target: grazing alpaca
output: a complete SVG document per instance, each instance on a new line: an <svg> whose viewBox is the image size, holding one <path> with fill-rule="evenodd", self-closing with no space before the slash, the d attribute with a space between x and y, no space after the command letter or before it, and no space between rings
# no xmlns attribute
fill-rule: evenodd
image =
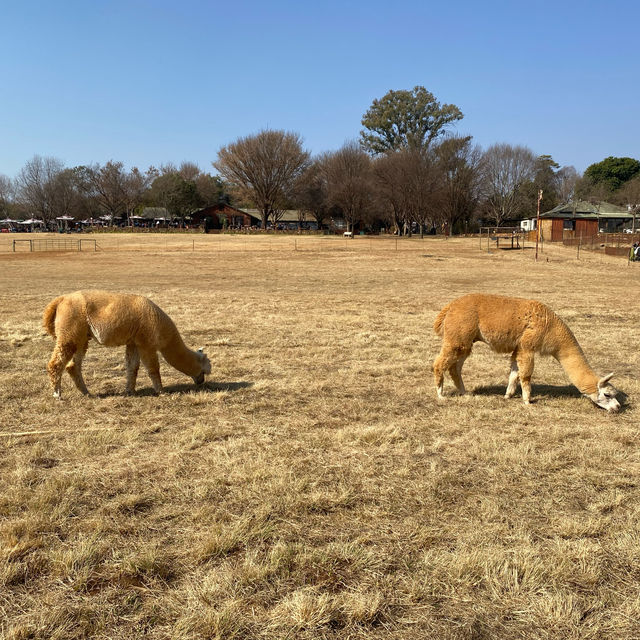
<svg viewBox="0 0 640 640"><path fill-rule="evenodd" d="M483 341L498 353L511 353L511 370L505 398L513 397L519 377L524 402L529 405L531 389L530 381L534 365L534 353L553 356L560 362L572 383L596 404L610 412L617 412L620 406L615 397L617 390L608 383L613 373L600 379L590 367L579 344L568 326L547 306L534 300L482 294L469 294L454 300L440 311L434 323L434 331L443 338L442 350L432 365L438 397L443 398L444 371L448 371L460 394L466 393L460 371L471 351L474 342Z"/></svg>
<svg viewBox="0 0 640 640"><path fill-rule="evenodd" d="M146 297L93 290L76 292L58 297L48 304L43 315L43 327L57 341L47 369L56 399L61 397L61 380L65 367L80 391L84 394L88 393L81 371L82 362L91 337L104 346L126 346L125 356L127 373L126 394L134 393L140 360L147 370L156 393L160 393L162 388L157 351L161 352L167 362L176 369L192 377L196 384L202 384L211 367L208 357L200 351L192 351L186 347L173 321L159 307Z"/></svg>

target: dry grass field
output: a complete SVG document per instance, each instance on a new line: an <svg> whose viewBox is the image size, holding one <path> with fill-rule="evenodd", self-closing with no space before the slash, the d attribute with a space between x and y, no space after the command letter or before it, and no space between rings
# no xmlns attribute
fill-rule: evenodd
<svg viewBox="0 0 640 640"><path fill-rule="evenodd" d="M548 245L536 264L532 250L483 252L473 239L368 239L154 235L129 237L100 236L101 251L12 253L6 239L0 249L0 631L4 639L316 639L640 638L640 392L637 377L640 361L639 302L640 266L617 259ZM619 415L608 415L578 393L555 360L537 358L531 406L504 397L509 360L478 344L463 371L472 396L456 397L448 379L446 402L437 402L430 366L441 345L431 329L436 312L449 300L472 290L537 298L552 307L572 328L598 374L612 372L626 404ZM62 402L53 400L45 369L54 343L40 327L42 310L52 297L85 287L147 294L172 316L189 347L205 347L213 366L204 388L162 363L165 394L156 397L142 368L136 396L125 396L124 350L90 346L83 371L92 397L83 397L65 375Z"/></svg>

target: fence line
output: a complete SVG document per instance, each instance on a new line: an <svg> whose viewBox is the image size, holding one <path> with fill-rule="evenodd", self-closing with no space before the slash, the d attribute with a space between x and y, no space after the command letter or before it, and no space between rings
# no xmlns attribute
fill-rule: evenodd
<svg viewBox="0 0 640 640"><path fill-rule="evenodd" d="M27 252L65 251L72 252L141 252L145 251L162 252L238 253L249 252L314 252L319 253L332 251L361 252L418 252L427 250L431 243L451 243L454 253L461 246L460 242L473 237L415 236L358 236L346 238L340 236L277 234L266 236L238 234L173 234L113 234L101 233L98 238L77 237L61 238L56 234L34 234L11 234L4 246L0 242L0 251ZM640 235L622 234L600 234L594 237L565 239L562 244L580 249L597 249L604 244L610 247L629 247Z"/></svg>
<svg viewBox="0 0 640 640"><path fill-rule="evenodd" d="M600 245L620 247L629 247L634 243L640 241L640 233L631 234L625 233L599 233L594 235L565 238L561 242L566 246L573 246L580 245L586 248L591 247L595 247Z"/></svg>
<svg viewBox="0 0 640 640"><path fill-rule="evenodd" d="M358 236L351 238L344 238L340 236L297 236L293 235L264 237L254 235L232 234L199 235L196 239L193 235L165 234L135 235L131 234L100 234L99 243L93 238L60 238L52 235L54 237L26 238L8 238L5 250L16 252L73 251L117 251L206 252L229 253L282 251L305 252L342 251L423 251L429 241L443 242L448 240L443 237L400 237ZM0 244L0 253L3 248Z"/></svg>
<svg viewBox="0 0 640 640"><path fill-rule="evenodd" d="M93 251L97 251L99 247L95 239L84 238L80 239L68 238L63 239L57 238L41 238L29 239L17 238L12 240L11 244L13 252L21 252L20 246L28 247L28 252L65 251L83 251L83 243L90 245L93 249Z"/></svg>

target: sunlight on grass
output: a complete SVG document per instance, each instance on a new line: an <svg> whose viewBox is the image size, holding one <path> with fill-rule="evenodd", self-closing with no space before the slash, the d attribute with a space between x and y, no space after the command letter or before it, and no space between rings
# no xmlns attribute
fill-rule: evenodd
<svg viewBox="0 0 640 640"><path fill-rule="evenodd" d="M637 336L639 269L620 260L589 254L579 261L564 247L545 246L545 260L535 263L531 252L480 252L476 239L406 239L396 251L395 239L339 240L279 237L202 236L188 252L177 242L131 237L118 246L106 233L102 253L0 255L0 380L4 400L0 405L0 636L14 640L103 638L244 639L593 638L633 638L638 635L640 570L638 412L640 340ZM441 345L431 329L436 312L449 300L471 290L538 298L568 321L596 372L616 371L613 381L624 394L624 410L614 417L603 413L571 386L556 361L537 357L531 406L504 397L510 361L478 344L462 372L471 394L459 398L447 379L443 401L436 401L431 364ZM126 397L123 352L91 344L83 368L92 397L82 397L65 375L63 402L52 399L45 370L53 345L39 327L46 302L64 292L93 287L147 294L173 317L189 346L206 346L213 370L202 387L161 362L165 393L157 397L142 369L136 395Z"/></svg>

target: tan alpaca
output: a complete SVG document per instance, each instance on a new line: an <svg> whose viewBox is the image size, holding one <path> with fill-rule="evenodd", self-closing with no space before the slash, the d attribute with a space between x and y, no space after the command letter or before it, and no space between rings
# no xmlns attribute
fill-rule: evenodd
<svg viewBox="0 0 640 640"><path fill-rule="evenodd" d="M50 302L43 313L43 327L57 341L47 368L56 399L61 397L61 380L65 367L80 391L84 394L88 393L82 374L82 363L90 339L94 339L100 344L107 346L117 346L126 345L126 394L134 393L140 360L147 370L156 393L160 393L162 389L157 352L159 351L171 366L192 378L196 384L203 384L205 375L211 372L211 365L206 355L200 351L192 351L186 347L173 321L159 307L146 297L95 290L89 290L63 295Z"/></svg>
<svg viewBox="0 0 640 640"><path fill-rule="evenodd" d="M600 379L590 367L579 344L568 326L547 306L534 300L483 294L470 294L459 298L446 305L439 313L434 323L434 331L443 338L441 352L434 362L433 369L438 397L443 398L444 372L448 371L460 394L466 393L460 371L471 351L474 342L483 341L498 353L511 353L511 370L505 398L513 397L519 377L524 402L529 405L535 353L552 356L560 362L571 382L597 405L611 412L619 411L620 405L616 398L617 390L608 383L613 373Z"/></svg>

